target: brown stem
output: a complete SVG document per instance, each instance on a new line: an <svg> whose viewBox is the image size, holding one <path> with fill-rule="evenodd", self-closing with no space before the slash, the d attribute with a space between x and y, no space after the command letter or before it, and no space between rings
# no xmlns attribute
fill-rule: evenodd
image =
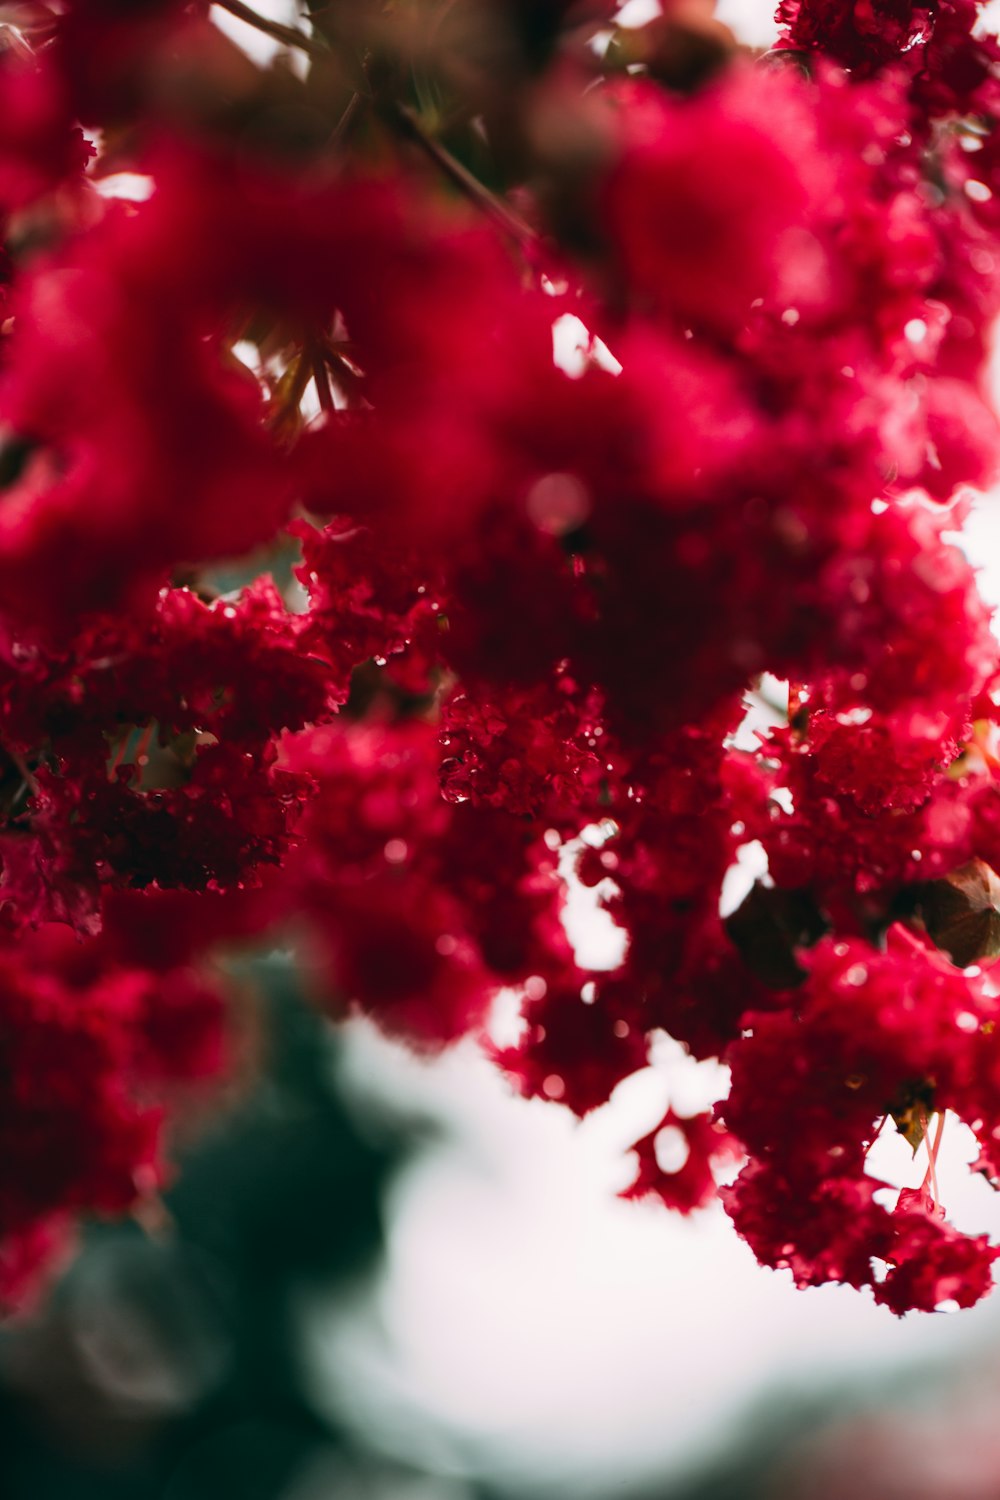
<svg viewBox="0 0 1000 1500"><path fill-rule="evenodd" d="M399 131L419 147L460 190L507 233L520 243L534 240L537 236L535 230L480 181L432 136L428 134L413 112L399 101L389 100L383 104L383 114Z"/></svg>
<svg viewBox="0 0 1000 1500"><path fill-rule="evenodd" d="M336 409L330 385L329 372L322 350L313 350L311 356L311 366L313 379L322 412L329 414Z"/></svg>
<svg viewBox="0 0 1000 1500"><path fill-rule="evenodd" d="M888 1110L879 1121L874 1131L871 1139L865 1149L864 1155L865 1160L879 1136L889 1117Z"/></svg>
<svg viewBox="0 0 1000 1500"><path fill-rule="evenodd" d="M327 47L305 33L297 29L269 19L260 15L240 0L216 0L220 7L255 29L288 46L297 48L316 58L327 58L331 55Z"/></svg>
<svg viewBox="0 0 1000 1500"><path fill-rule="evenodd" d="M28 789L35 795L40 791L37 780L24 758L17 752L9 748L5 748L7 755L21 775Z"/></svg>
<svg viewBox="0 0 1000 1500"><path fill-rule="evenodd" d="M316 340L320 354L338 385L360 393L364 378L364 373L344 351L332 339L320 333Z"/></svg>
<svg viewBox="0 0 1000 1500"><path fill-rule="evenodd" d="M413 112L397 100L388 100L383 107L383 114L398 131L416 144L460 190L507 233L521 244L537 238L535 231L495 194L482 183L433 137L429 135ZM262 16L239 0L215 0L223 9L261 32L286 45L298 48L315 58L327 59L331 56L328 48L305 33ZM337 144L349 129L362 98L357 92L349 102L331 140Z"/></svg>
<svg viewBox="0 0 1000 1500"><path fill-rule="evenodd" d="M329 144L334 148L342 144L354 123L361 105L363 95L359 92L355 92L351 97L331 135Z"/></svg>
<svg viewBox="0 0 1000 1500"><path fill-rule="evenodd" d="M113 783L116 779L116 773L124 761L124 757L132 734L132 726L127 726L121 733L113 755L109 763L107 773L109 782Z"/></svg>

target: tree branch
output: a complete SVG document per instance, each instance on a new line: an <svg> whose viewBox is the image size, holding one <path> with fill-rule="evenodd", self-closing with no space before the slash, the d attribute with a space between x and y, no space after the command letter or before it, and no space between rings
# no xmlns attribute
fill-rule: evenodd
<svg viewBox="0 0 1000 1500"><path fill-rule="evenodd" d="M398 132L417 145L455 185L505 232L520 244L537 239L534 229L460 163L451 153L426 131L413 111L393 98L382 103L382 114ZM221 8L263 33L289 46L298 48L315 58L330 59L330 48L297 29L263 17L239 0L214 0ZM355 93L335 131L333 141L338 142L350 127L360 102L359 96Z"/></svg>
<svg viewBox="0 0 1000 1500"><path fill-rule="evenodd" d="M255 29L288 46L300 49L313 57L326 59L330 58L330 51L326 46L298 29L269 19L260 15L240 0L213 0L223 9Z"/></svg>
<svg viewBox="0 0 1000 1500"><path fill-rule="evenodd" d="M501 199L481 182L432 136L428 134L414 113L397 100L388 100L382 106L383 114L401 133L416 144L460 190L507 233L520 243L533 241L537 238L536 231Z"/></svg>

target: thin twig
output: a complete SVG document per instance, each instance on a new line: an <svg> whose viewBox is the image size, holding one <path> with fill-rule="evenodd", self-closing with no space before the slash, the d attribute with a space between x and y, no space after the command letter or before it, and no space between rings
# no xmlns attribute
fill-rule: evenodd
<svg viewBox="0 0 1000 1500"><path fill-rule="evenodd" d="M320 406L323 412L328 414L336 410L330 385L329 372L323 351L315 349L311 351L310 360L313 381L315 386Z"/></svg>
<svg viewBox="0 0 1000 1500"><path fill-rule="evenodd" d="M350 99L332 133L329 143L332 147L340 146L349 132L357 116L363 97L360 92L355 92Z"/></svg>
<svg viewBox="0 0 1000 1500"><path fill-rule="evenodd" d="M886 1111L876 1126L872 1137L864 1151L864 1159L867 1159L869 1153L878 1139L889 1117L889 1111Z"/></svg>
<svg viewBox="0 0 1000 1500"><path fill-rule="evenodd" d="M22 755L10 748L4 747L7 755L21 775L26 785L33 795L39 795L39 784L34 774L28 766Z"/></svg>
<svg viewBox="0 0 1000 1500"><path fill-rule="evenodd" d="M938 1116L934 1139L932 1145L928 1128L930 1123L925 1121L925 1135L924 1140L927 1148L928 1160L928 1166L922 1186L924 1191L930 1186L931 1195L935 1208L940 1207L940 1202L936 1168L936 1161L944 1128L945 1112L941 1111Z"/></svg>
<svg viewBox="0 0 1000 1500"><path fill-rule="evenodd" d="M330 339L320 334L317 339L319 353L333 377L334 383L349 405L354 405L363 400L364 380L364 372Z"/></svg>
<svg viewBox="0 0 1000 1500"><path fill-rule="evenodd" d="M129 726L121 733L113 755L108 765L107 773L109 782L115 782L118 770L124 762L124 758L133 733L133 727Z"/></svg>
<svg viewBox="0 0 1000 1500"><path fill-rule="evenodd" d="M396 128L419 147L458 188L485 213L496 221L498 225L520 243L536 240L536 231L465 167L438 141L427 132L412 111L396 100L389 100L383 106L383 113Z"/></svg>
<svg viewBox="0 0 1000 1500"><path fill-rule="evenodd" d="M294 27L288 26L260 15L240 0L216 0L220 7L255 29L288 46L297 48L316 58L330 59L330 52L327 47L310 36Z"/></svg>
<svg viewBox="0 0 1000 1500"><path fill-rule="evenodd" d="M502 200L482 183L433 137L429 135L413 112L397 100L389 100L382 106L385 117L403 134L417 145L460 190L507 233L521 243L537 239L536 232ZM315 58L329 59L331 55L327 47L296 28L263 17L239 0L216 0L223 9L261 32L286 45L298 48ZM333 144L337 143L350 127L360 101L360 95L354 94L333 133Z"/></svg>

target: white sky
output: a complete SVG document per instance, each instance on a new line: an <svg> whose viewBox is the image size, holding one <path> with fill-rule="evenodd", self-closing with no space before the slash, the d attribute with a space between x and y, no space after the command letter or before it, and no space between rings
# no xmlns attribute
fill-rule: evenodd
<svg viewBox="0 0 1000 1500"><path fill-rule="evenodd" d="M374 1303L363 1294L346 1307L311 1297L301 1310L316 1390L354 1410L367 1435L378 1431L389 1450L445 1466L507 1465L535 1481L549 1469L571 1475L581 1495L604 1476L684 1461L719 1445L737 1413L772 1381L820 1389L839 1375L868 1377L880 1367L926 1368L934 1358L995 1337L998 1317L991 1300L966 1314L896 1318L849 1288L796 1292L785 1275L761 1270L719 1210L684 1220L652 1205L623 1203L614 1196L632 1175L622 1151L659 1119L667 1096L683 1108L697 1104L685 1065L668 1046L658 1066L624 1083L606 1108L579 1125L559 1106L513 1098L502 1078L468 1046L434 1064L419 1063L360 1024L353 1026L346 1074L360 1094L375 1094L402 1111L423 1106L446 1125L445 1140L403 1174L391 1198L387 1277L377 1284ZM950 1120L938 1164L943 1196L961 1227L1000 1234L1000 1199L964 1170L968 1136ZM876 1149L875 1167L899 1182L918 1182L924 1170L897 1136Z"/></svg>

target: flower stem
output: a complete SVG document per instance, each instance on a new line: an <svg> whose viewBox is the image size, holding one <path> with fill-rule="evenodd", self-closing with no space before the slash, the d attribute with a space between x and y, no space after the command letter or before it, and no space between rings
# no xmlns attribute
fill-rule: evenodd
<svg viewBox="0 0 1000 1500"><path fill-rule="evenodd" d="M536 231L495 194L481 182L438 141L426 131L413 111L395 99L383 103L383 115L403 135L417 145L458 188L467 197L519 243L529 242L537 238Z"/></svg>
<svg viewBox="0 0 1000 1500"><path fill-rule="evenodd" d="M943 1110L938 1114L933 1143L931 1142L929 1130L925 1135L928 1157L928 1166L924 1181L924 1186L929 1185L932 1198L935 1208L940 1207L940 1201L936 1171L936 1161L943 1133L945 1114Z"/></svg>
<svg viewBox="0 0 1000 1500"><path fill-rule="evenodd" d="M881 1118L876 1126L872 1135L871 1139L865 1149L863 1159L867 1159L868 1155L881 1134L882 1130L890 1116L888 1110Z"/></svg>
<svg viewBox="0 0 1000 1500"><path fill-rule="evenodd" d="M404 136L414 142L463 193L519 243L529 242L537 237L533 228L479 180L426 131L413 111L395 99L383 103L383 116ZM298 48L315 58L330 58L330 52L326 46L300 30L263 17L239 0L217 0L223 9L263 33L289 46ZM354 93L334 131L333 144L337 144L350 128L361 101L360 93Z"/></svg>
<svg viewBox="0 0 1000 1500"><path fill-rule="evenodd" d="M216 0L220 7L255 29L288 46L297 48L314 57L321 58L329 57L329 50L326 46L307 34L294 27L288 26L260 15L240 0Z"/></svg>
<svg viewBox="0 0 1000 1500"><path fill-rule="evenodd" d="M329 414L335 409L335 405L330 385L329 371L322 349L313 348L310 352L310 362L313 380L320 406L323 412Z"/></svg>

